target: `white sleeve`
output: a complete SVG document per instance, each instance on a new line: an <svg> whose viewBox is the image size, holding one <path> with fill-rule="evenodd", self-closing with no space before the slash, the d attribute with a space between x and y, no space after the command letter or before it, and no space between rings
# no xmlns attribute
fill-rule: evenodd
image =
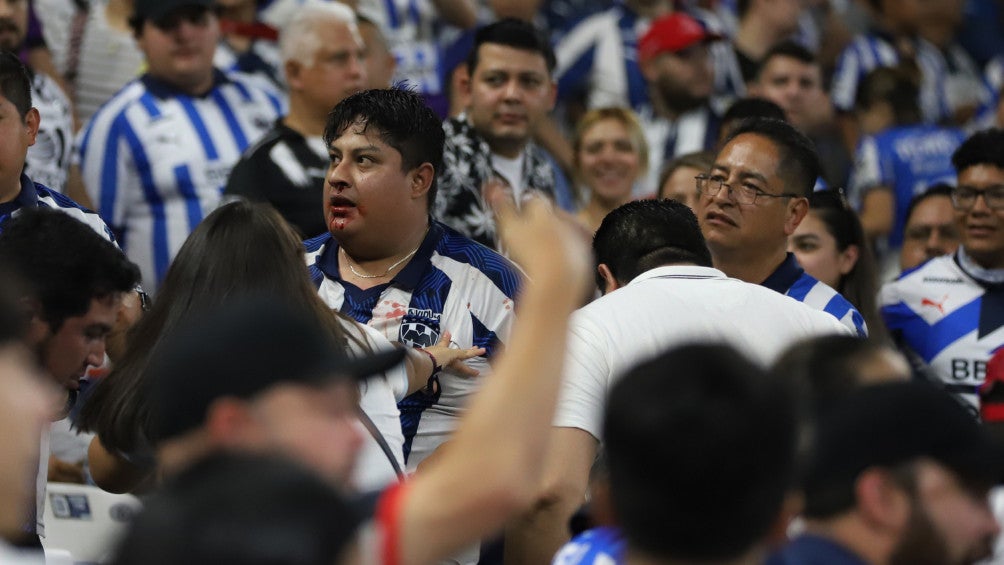
<svg viewBox="0 0 1004 565"><path fill-rule="evenodd" d="M562 385L553 426L558 427L569 427L581 429L589 433L599 440L601 435L602 418L611 376L607 343L589 320L579 311L573 318L569 332L569 340Z"/></svg>
<svg viewBox="0 0 1004 565"><path fill-rule="evenodd" d="M860 211L862 207L864 196L870 189L887 184L883 178L879 154L876 140L870 136L864 138L859 145L849 183L848 200L853 208Z"/></svg>
<svg viewBox="0 0 1004 565"><path fill-rule="evenodd" d="M364 341L373 352L387 351L396 347L377 330L371 327L340 317L342 324L346 331L356 339ZM405 363L400 364L385 373L385 378L392 391L396 401L400 401L406 396L409 383ZM349 339L351 353L356 356L364 355L365 351L361 348L359 344Z"/></svg>

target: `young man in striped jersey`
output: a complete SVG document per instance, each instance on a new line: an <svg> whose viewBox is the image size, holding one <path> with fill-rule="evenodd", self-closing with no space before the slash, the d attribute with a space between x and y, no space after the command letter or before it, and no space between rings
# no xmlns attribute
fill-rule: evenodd
<svg viewBox="0 0 1004 565"><path fill-rule="evenodd" d="M127 85L98 111L80 134L80 169L87 192L99 213L113 229L128 257L140 266L146 288L155 289L184 240L205 215L218 205L228 174L243 151L270 127L280 113L280 102L271 94L258 88L245 77L224 74L213 67L213 56L220 33L211 0L136 0L131 25L147 63L147 73Z"/></svg>
<svg viewBox="0 0 1004 565"><path fill-rule="evenodd" d="M863 317L849 302L833 289L804 272L793 255L787 252L787 240L807 214L809 206L807 197L819 175L819 160L810 140L787 123L779 120L754 118L741 123L725 141L710 171L696 180L700 196L696 212L716 267L731 277L764 286L831 314L862 337L868 335Z"/></svg>
<svg viewBox="0 0 1004 565"><path fill-rule="evenodd" d="M995 351L1004 346L1004 292L1001 284L1004 280L1004 130L990 129L973 135L962 144L951 157L957 173L957 185L952 194L956 222L961 233L961 246L952 254L934 258L883 287L880 297L882 317L902 348L909 350L909 357L920 366L928 366L942 381L947 390L956 394L977 415L979 407L978 390L985 378L987 363Z"/></svg>
<svg viewBox="0 0 1004 565"><path fill-rule="evenodd" d="M416 347L433 346L448 330L452 344L461 347L485 347L487 354L466 362L482 374L475 380L446 370L434 377L428 388L411 395L400 403L405 440L404 453L408 469L413 469L450 436L469 399L490 371L488 362L508 338L519 279L517 269L497 253L465 237L440 222L429 219L435 196L437 175L442 167L444 132L439 120L418 94L401 90L367 90L344 99L330 114L325 131L330 160L324 191L323 212L329 233L306 242L310 271L326 304L383 333L390 340Z"/></svg>

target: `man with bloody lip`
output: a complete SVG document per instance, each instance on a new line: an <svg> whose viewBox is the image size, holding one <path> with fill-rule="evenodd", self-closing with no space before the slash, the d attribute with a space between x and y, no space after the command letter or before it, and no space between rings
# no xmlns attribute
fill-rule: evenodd
<svg viewBox="0 0 1004 565"><path fill-rule="evenodd" d="M788 123L776 119L754 118L741 122L725 140L710 171L696 177L698 193L697 215L716 268L730 277L765 286L833 316L861 337L867 336L867 329L862 316L847 300L833 289L804 272L792 253L787 252L787 240L808 213L808 197L820 172L819 158L810 140Z"/></svg>
<svg viewBox="0 0 1004 565"><path fill-rule="evenodd" d="M340 102L329 115L324 135L330 158L324 189L324 216L329 232L306 242L308 265L322 299L330 306L383 333L389 340L420 348L435 344L449 331L451 347L485 347L486 355L466 361L481 374L475 380L444 369L433 374L428 387L399 402L405 440L404 454L408 470L412 470L450 436L468 401L490 369L488 362L506 340L514 317L514 299L520 279L515 267L498 254L429 217L436 195L436 177L441 169L444 134L440 121L416 93L396 89L363 91Z"/></svg>
<svg viewBox="0 0 1004 565"><path fill-rule="evenodd" d="M978 389L985 379L987 363L995 351L1004 346L1004 130L990 129L971 135L953 154L952 163L957 173L957 183L951 194L955 217L961 236L961 246L952 254L934 258L883 287L880 299L882 315L890 331L901 347L909 351L916 364L929 366L942 380L945 388L967 403L975 415L979 412Z"/></svg>

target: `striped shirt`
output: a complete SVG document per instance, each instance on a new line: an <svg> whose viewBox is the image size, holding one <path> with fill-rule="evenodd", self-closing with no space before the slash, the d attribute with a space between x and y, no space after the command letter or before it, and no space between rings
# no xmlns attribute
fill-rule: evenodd
<svg viewBox="0 0 1004 565"><path fill-rule="evenodd" d="M867 327L862 316L853 305L834 289L811 276L802 269L792 253L787 253L786 259L761 285L776 291L816 309L830 314L860 337L864 338L868 336Z"/></svg>
<svg viewBox="0 0 1004 565"><path fill-rule="evenodd" d="M393 85L404 81L417 92L425 96L441 95L444 91L443 78L447 72L442 68L443 60L437 40L444 26L433 0L361 0L358 4L358 11L373 19L388 41L389 48L396 60L396 68L392 81Z"/></svg>
<svg viewBox="0 0 1004 565"><path fill-rule="evenodd" d="M280 103L275 97L251 85L241 77L216 72L214 87L202 97L189 96L148 75L130 83L97 112L81 133L79 140L80 167L87 191L98 212L114 231L128 257L140 267L145 287L152 292L164 276L171 261L192 229L218 205L230 170L247 147L267 131L281 112Z"/></svg>
<svg viewBox="0 0 1004 565"><path fill-rule="evenodd" d="M615 107L629 107L637 111L648 104L649 99L646 82L639 67L637 56L637 42L648 30L652 20L639 17L624 4L618 4L608 10L588 17L569 31L555 47L556 65L555 76L558 80L559 98L565 99L582 89L586 91L588 108ZM745 85L740 74L737 60L728 41L711 43L710 49L713 62L715 96L727 99L745 94ZM705 10L695 10L691 15L710 31L724 35L728 34L727 26L713 13Z"/></svg>
<svg viewBox="0 0 1004 565"><path fill-rule="evenodd" d="M2 232L2 226L22 209L47 208L63 212L75 218L89 226L97 233L110 242L116 243L112 230L107 225L96 213L80 205L68 197L32 180L26 175L22 174L20 179L21 189L17 197L10 202L0 203L0 232Z"/></svg>
<svg viewBox="0 0 1004 565"><path fill-rule="evenodd" d="M507 339L514 317L514 300L519 284L518 269L499 254L465 237L441 223L432 220L428 233L415 255L390 283L363 290L342 280L339 273L337 242L328 234L306 241L307 262L320 296L328 306L378 330L389 340L417 347L434 345L443 331L451 332L452 343L461 348L485 347L486 356L468 360L466 364L482 372L476 379L464 378L445 372L439 376L440 390L436 395L419 390L399 403L405 440L404 453L408 468L412 470L450 435L456 426L470 395L480 388L481 379L490 373L489 360Z"/></svg>
<svg viewBox="0 0 1004 565"><path fill-rule="evenodd" d="M921 82L919 96L920 109L925 121L933 123L950 118L957 109L971 104L979 106L991 98L991 94L982 81L980 73L968 55L957 45L953 45L944 53L932 44L922 39L916 39L913 43L916 54L916 61L921 73ZM831 95L834 106L839 110L846 112L853 111L859 83L867 73L879 67L894 66L900 63L901 57L888 37L880 34L858 35L839 57L832 79Z"/></svg>
<svg viewBox="0 0 1004 565"><path fill-rule="evenodd" d="M881 314L888 328L895 338L939 377L947 389L962 400L977 414L979 405L978 389L985 379L987 362L1004 343L1004 272L982 270L969 258L961 246L955 254L935 258L912 270L903 273L899 279L883 286L880 296Z"/></svg>

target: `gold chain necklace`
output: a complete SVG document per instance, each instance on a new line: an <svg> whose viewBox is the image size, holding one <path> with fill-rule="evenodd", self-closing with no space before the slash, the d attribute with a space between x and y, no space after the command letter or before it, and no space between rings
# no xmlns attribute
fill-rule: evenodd
<svg viewBox="0 0 1004 565"><path fill-rule="evenodd" d="M396 262L389 266L383 274L375 275L366 274L356 270L352 263L356 262L344 251L344 247L339 247L340 251L345 257L350 270L357 277L365 279L370 279L386 277L391 271L415 254L421 246L421 243L420 245Z"/></svg>

